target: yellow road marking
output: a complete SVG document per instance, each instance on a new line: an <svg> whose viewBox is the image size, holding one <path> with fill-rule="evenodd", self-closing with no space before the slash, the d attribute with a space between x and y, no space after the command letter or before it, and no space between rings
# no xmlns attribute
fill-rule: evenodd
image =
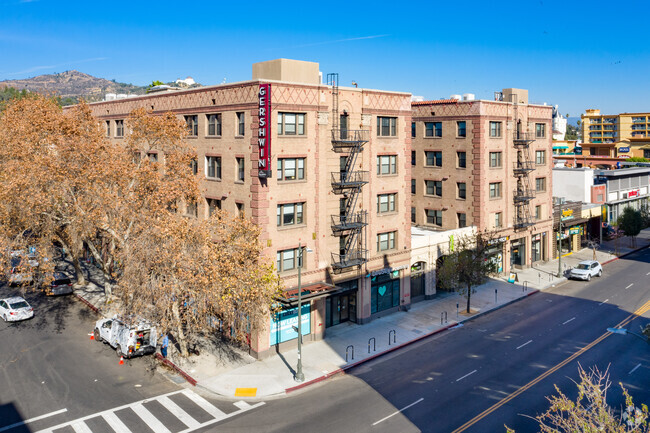
<svg viewBox="0 0 650 433"><path fill-rule="evenodd" d="M607 332L555 366L512 393L470 420L451 433L459 433L464 431L519 395L569 363L608 337L611 333ZM622 327L630 323L635 318L650 310L650 299L641 307L614 327L618 328Z"/></svg>
<svg viewBox="0 0 650 433"><path fill-rule="evenodd" d="M257 388L236 388L234 396L237 397L254 397L256 396Z"/></svg>

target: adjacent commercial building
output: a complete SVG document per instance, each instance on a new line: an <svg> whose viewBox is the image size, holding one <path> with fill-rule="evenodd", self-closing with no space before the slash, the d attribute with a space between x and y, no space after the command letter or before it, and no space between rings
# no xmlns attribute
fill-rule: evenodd
<svg viewBox="0 0 650 433"><path fill-rule="evenodd" d="M583 155L602 157L639 157L650 158L650 113L624 113L612 115L604 115L597 109L589 109L582 115Z"/></svg>
<svg viewBox="0 0 650 433"><path fill-rule="evenodd" d="M447 230L473 226L480 230L495 230L499 233L494 242L492 254L502 272L529 266L535 262L549 259L553 231L552 184L552 106L529 104L527 89L505 89L495 95L495 100L474 100L473 95L467 93L462 99L458 94L446 100L412 102L413 117L411 127L412 146L410 161L412 167L411 190L411 221L414 225L436 230Z"/></svg>
<svg viewBox="0 0 650 433"><path fill-rule="evenodd" d="M94 114L106 124L107 133L116 141L124 137L124 121L133 109L142 107L160 114L171 111L187 122L190 135L187 139L196 149L203 196L197 205L188 206L188 217L206 218L217 208L245 215L261 226L265 257L275 262L285 289L282 314L269 319L267 331L251 336L251 350L256 356L265 357L276 345L295 344L297 334L293 327L297 322L298 266L302 254L302 328L306 341L322 338L326 328L347 321L362 323L410 305L410 248L411 110L410 93L340 87L338 74L328 74L324 83L317 63L279 59L254 64L251 81L176 91L152 93L141 97L90 104Z"/></svg>

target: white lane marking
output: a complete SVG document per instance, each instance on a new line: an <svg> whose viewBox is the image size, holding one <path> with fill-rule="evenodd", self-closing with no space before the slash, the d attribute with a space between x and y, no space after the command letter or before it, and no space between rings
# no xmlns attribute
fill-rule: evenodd
<svg viewBox="0 0 650 433"><path fill-rule="evenodd" d="M420 399L401 409L382 419L372 424L374 426L396 415L413 406L424 400L424 398L420 398Z"/></svg>
<svg viewBox="0 0 650 433"><path fill-rule="evenodd" d="M639 364L634 367L628 374L628 375L631 374L641 366L640 362Z"/></svg>
<svg viewBox="0 0 650 433"><path fill-rule="evenodd" d="M473 374L478 371L477 370L473 370L473 371L465 375L460 378L456 379L456 383L457 382L471 375L472 374Z"/></svg>
<svg viewBox="0 0 650 433"><path fill-rule="evenodd" d="M244 401L238 401L233 403L235 406L242 410L246 410L246 409L250 408L250 404Z"/></svg>
<svg viewBox="0 0 650 433"><path fill-rule="evenodd" d="M226 414L204 399L200 396L189 390L184 390L182 393L191 400L207 412L218 420L226 418Z"/></svg>
<svg viewBox="0 0 650 433"><path fill-rule="evenodd" d="M527 345L533 341L534 340L530 340L525 343L521 345L516 348L517 350Z"/></svg>
<svg viewBox="0 0 650 433"><path fill-rule="evenodd" d="M82 421L78 421L80 422L75 422L71 424L71 426L76 433L92 433L91 429Z"/></svg>
<svg viewBox="0 0 650 433"><path fill-rule="evenodd" d="M563 321L563 325L564 325L576 319L574 318L576 317L572 317L572 318L564 322Z"/></svg>
<svg viewBox="0 0 650 433"><path fill-rule="evenodd" d="M260 402L254 405L251 405L249 409L232 412L226 415L225 415L223 419L226 419L235 416L252 409L265 405L265 402ZM201 423L201 428L203 428L212 424L214 424L222 420L220 419L215 418L215 419L209 421L202 424ZM177 433L189 433L194 431L197 429L187 429Z"/></svg>
<svg viewBox="0 0 650 433"><path fill-rule="evenodd" d="M600 303L599 302L599 306L604 304L605 303L609 301L609 299L606 299L606 300Z"/></svg>
<svg viewBox="0 0 650 433"><path fill-rule="evenodd" d="M159 420L141 404L136 404L130 408L145 422L145 424L149 427L155 432L166 433L171 433L164 425L160 420Z"/></svg>
<svg viewBox="0 0 650 433"><path fill-rule="evenodd" d="M650 272L649 272L645 275L650 275Z"/></svg>
<svg viewBox="0 0 650 433"><path fill-rule="evenodd" d="M0 432L6 431L22 425L24 425L36 421L66 412L68 408L65 408L60 410L49 413L39 416L32 418L19 422L0 428Z"/></svg>
<svg viewBox="0 0 650 433"><path fill-rule="evenodd" d="M184 423L187 427L192 428L198 428L201 424L197 421L170 399L167 397L163 397L158 400L163 406Z"/></svg>
<svg viewBox="0 0 650 433"><path fill-rule="evenodd" d="M633 283L630 284L626 287L625 288L626 290L633 286Z"/></svg>
<svg viewBox="0 0 650 433"><path fill-rule="evenodd" d="M102 416L113 430L117 433L131 433L131 430L112 412L106 412Z"/></svg>

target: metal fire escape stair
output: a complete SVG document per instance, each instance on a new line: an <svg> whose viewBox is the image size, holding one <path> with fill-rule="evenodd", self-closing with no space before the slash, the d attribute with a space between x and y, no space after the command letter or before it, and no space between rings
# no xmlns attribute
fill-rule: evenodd
<svg viewBox="0 0 650 433"><path fill-rule="evenodd" d="M519 119L516 125L516 129L513 135L513 144L517 151L517 161L513 163L513 172L516 182L516 188L513 193L513 199L515 208L514 225L515 230L524 229L535 224L531 211L531 202L535 196L535 190L531 188L530 179L530 174L535 170L534 163L530 155L530 145L535 139L534 134L529 132L521 132L521 123Z"/></svg>
<svg viewBox="0 0 650 433"><path fill-rule="evenodd" d="M363 187L369 182L369 172L355 170L357 161L363 150L364 145L369 141L369 130L352 130L340 127L338 73L327 74L327 83L332 89L332 134L331 141L334 152L348 155L345 159L345 164L341 166L340 171L331 173L331 183L333 192L345 199L345 204L341 207L339 215L331 215L331 226L333 234L343 239L339 253L332 253L332 268L336 273L355 266L360 266L368 260L368 252L364 247L364 241L367 224L367 211L357 210L357 206L360 202Z"/></svg>

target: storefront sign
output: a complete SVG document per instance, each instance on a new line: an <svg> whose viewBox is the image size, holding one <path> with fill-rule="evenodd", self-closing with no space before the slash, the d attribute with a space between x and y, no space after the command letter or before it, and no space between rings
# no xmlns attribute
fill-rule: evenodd
<svg viewBox="0 0 650 433"><path fill-rule="evenodd" d="M298 323L298 307L280 311L271 317L270 332L270 346L290 340L297 338L298 334L294 327L297 327ZM308 335L311 331L310 326L311 322L310 309L310 304L308 303L302 305L302 312L301 317L302 321L301 326L301 331L302 335Z"/></svg>
<svg viewBox="0 0 650 433"><path fill-rule="evenodd" d="M488 240L487 243L489 245L493 245L500 244L506 242L509 238L509 236L499 237L501 238L492 239Z"/></svg>
<svg viewBox="0 0 650 433"><path fill-rule="evenodd" d="M628 198L637 197L639 194L639 190L637 189L638 190L629 191L628 194Z"/></svg>
<svg viewBox="0 0 650 433"><path fill-rule="evenodd" d="M271 84L260 84L258 98L258 112L259 118L258 141L259 152L258 173L259 178L270 178L272 174L271 171L271 126Z"/></svg>
<svg viewBox="0 0 650 433"><path fill-rule="evenodd" d="M629 153L630 151L630 147L619 147L618 150L618 152L623 153Z"/></svg>
<svg viewBox="0 0 650 433"><path fill-rule="evenodd" d="M380 275L396 272L400 270L408 268L408 266L406 265L403 265L393 268L390 267L370 272L368 276L373 277Z"/></svg>
<svg viewBox="0 0 650 433"><path fill-rule="evenodd" d="M601 218L603 222L607 222L607 205L601 205Z"/></svg>
<svg viewBox="0 0 650 433"><path fill-rule="evenodd" d="M572 235L576 234L580 234L580 227L573 227L569 229L569 234Z"/></svg>

